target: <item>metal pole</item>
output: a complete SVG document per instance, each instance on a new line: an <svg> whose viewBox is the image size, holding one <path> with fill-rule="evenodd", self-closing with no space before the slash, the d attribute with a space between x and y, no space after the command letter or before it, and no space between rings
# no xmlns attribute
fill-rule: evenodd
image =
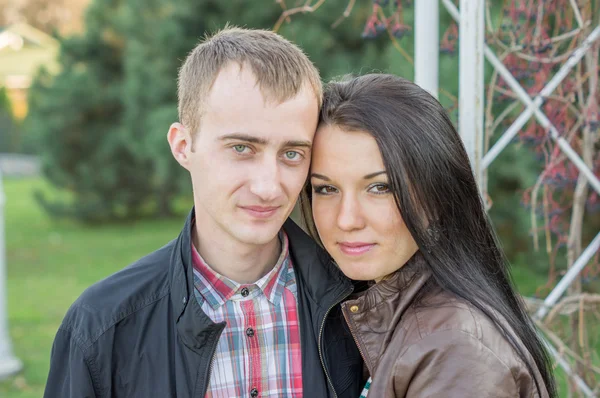
<svg viewBox="0 0 600 398"><path fill-rule="evenodd" d="M541 320L548 312L551 307L556 303L578 275L600 248L600 233L598 233L594 239L583 252L547 297L544 301L543 305L539 308L535 315L537 319Z"/></svg>
<svg viewBox="0 0 600 398"><path fill-rule="evenodd" d="M478 184L482 184L482 171L481 162L483 146L484 124L484 51L485 22L484 18L485 0L460 0L459 46L459 131L469 157Z"/></svg>
<svg viewBox="0 0 600 398"><path fill-rule="evenodd" d="M0 380L18 372L22 369L22 364L20 360L13 355L12 351L10 338L8 330L8 315L6 299L7 295L6 286L6 276L7 274L5 250L4 219L4 209L6 201L3 189L2 171L0 167Z"/></svg>
<svg viewBox="0 0 600 398"><path fill-rule="evenodd" d="M438 98L438 90L439 26L439 0L420 0L415 2L415 83L427 91L436 98Z"/></svg>

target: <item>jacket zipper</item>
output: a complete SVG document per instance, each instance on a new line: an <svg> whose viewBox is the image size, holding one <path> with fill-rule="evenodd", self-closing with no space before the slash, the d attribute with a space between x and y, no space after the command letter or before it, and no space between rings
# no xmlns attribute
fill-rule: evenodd
<svg viewBox="0 0 600 398"><path fill-rule="evenodd" d="M219 338L216 338L212 351L212 358L207 373L205 377L205 384L202 393L199 397L204 397L206 394L210 381L210 377L212 373L213 368L216 357L216 349L218 345L218 342ZM221 332L220 334L219 332L219 337L220 337Z"/></svg>
<svg viewBox="0 0 600 398"><path fill-rule="evenodd" d="M213 354L209 368L208 374L207 375L207 379L209 380L212 374L213 369L215 360L216 360L216 348L215 351Z"/></svg>
<svg viewBox="0 0 600 398"><path fill-rule="evenodd" d="M366 365L367 363L366 357L364 354L357 338L356 337L356 331L352 331L352 324L346 315L342 308L342 313L350 329L351 334L355 342L360 354L364 361ZM369 372L370 374L370 369Z"/></svg>
<svg viewBox="0 0 600 398"><path fill-rule="evenodd" d="M337 305L351 294L353 290L353 286L349 291L345 292L343 296L332 305L329 308L326 312L321 325L319 333L319 338L318 345L320 360L328 382L332 389L335 398L337 398L337 394L334 387L328 372L323 358L322 349L322 335L326 319L330 311Z"/></svg>

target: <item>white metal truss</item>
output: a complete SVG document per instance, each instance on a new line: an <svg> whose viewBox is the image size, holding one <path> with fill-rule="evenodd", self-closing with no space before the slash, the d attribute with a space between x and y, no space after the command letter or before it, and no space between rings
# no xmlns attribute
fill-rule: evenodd
<svg viewBox="0 0 600 398"><path fill-rule="evenodd" d="M513 139L532 116L547 130L560 149L587 179L592 188L600 194L600 181L564 138L540 108L544 101L559 85L574 67L578 64L600 35L600 26L596 27L575 51L570 56L555 75L538 94L532 99L492 50L484 42L484 14L485 0L460 0L460 12L451 0L440 0L454 20L459 24L459 116L459 130L472 163L476 178L481 184L483 172ZM488 152L483 156L483 116L484 112L483 73L483 60L484 56L522 102L526 108ZM600 248L600 232L598 234L546 298L534 316L540 321L558 301L595 254ZM589 397L596 396L592 390L571 368L569 364L549 342L545 341L551 354L568 375L570 375L584 394ZM429 79L437 78L430 69L438 68L437 63L427 66ZM415 37L415 48L432 45L421 41L420 37ZM416 24L420 19L416 7ZM416 51L415 66L419 62Z"/></svg>
<svg viewBox="0 0 600 398"><path fill-rule="evenodd" d="M420 0L415 2L415 22L414 26L415 38L415 43L421 44L414 48L415 53L414 76L415 83L427 91L436 98L438 98L439 48L439 0Z"/></svg>
<svg viewBox="0 0 600 398"><path fill-rule="evenodd" d="M459 17L459 89L458 104L459 108L458 129L469 157L476 180L482 190L482 178L484 169L481 164L484 134L484 60L483 51L485 43L485 0L460 0L461 11Z"/></svg>

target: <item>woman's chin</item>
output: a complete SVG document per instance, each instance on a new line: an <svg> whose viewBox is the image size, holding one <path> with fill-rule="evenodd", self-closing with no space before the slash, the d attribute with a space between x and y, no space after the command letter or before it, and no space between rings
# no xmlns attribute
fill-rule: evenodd
<svg viewBox="0 0 600 398"><path fill-rule="evenodd" d="M360 281L368 281L372 280L376 278L376 276L365 273L363 269L357 269L352 266L345 266L338 263L339 268L343 272L345 276L353 280Z"/></svg>

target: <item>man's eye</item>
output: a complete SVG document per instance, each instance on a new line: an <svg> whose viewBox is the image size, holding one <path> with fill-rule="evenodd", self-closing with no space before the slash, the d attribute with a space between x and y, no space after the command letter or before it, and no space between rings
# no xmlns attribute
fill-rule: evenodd
<svg viewBox="0 0 600 398"><path fill-rule="evenodd" d="M248 147L245 145L236 145L232 148L238 153L244 153L244 152Z"/></svg>
<svg viewBox="0 0 600 398"><path fill-rule="evenodd" d="M298 152L294 151L288 151L286 152L285 153L285 158L288 160L300 160L301 156L302 155Z"/></svg>
<svg viewBox="0 0 600 398"><path fill-rule="evenodd" d="M378 184L374 184L369 188L369 192L377 194L382 194L389 193L390 191L388 184L380 183L376 183Z"/></svg>

